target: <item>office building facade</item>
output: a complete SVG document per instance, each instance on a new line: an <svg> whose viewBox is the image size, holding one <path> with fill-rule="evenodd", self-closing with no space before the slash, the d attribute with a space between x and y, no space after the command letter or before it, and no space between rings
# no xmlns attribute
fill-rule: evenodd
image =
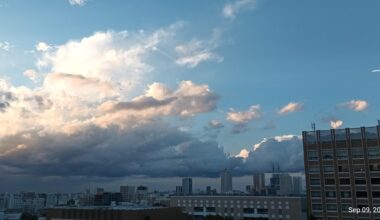
<svg viewBox="0 0 380 220"><path fill-rule="evenodd" d="M175 196L171 197L170 204L171 207L180 207L184 213L191 215L193 220L200 220L207 216L219 216L224 218L222 219L235 220L254 219L271 220L285 219L294 220L306 220L306 207L305 198L299 197L277 197L255 196L238 196L230 195L232 196L220 195L211 196L203 195L198 195L196 196Z"/></svg>
<svg viewBox="0 0 380 220"><path fill-rule="evenodd" d="M192 178L183 178L182 181L182 191L183 195L191 195L192 193Z"/></svg>
<svg viewBox="0 0 380 220"><path fill-rule="evenodd" d="M224 194L230 192L232 192L232 176L230 171L226 169L225 169L221 172L220 176L221 184L221 193Z"/></svg>
<svg viewBox="0 0 380 220"><path fill-rule="evenodd" d="M340 219L347 220L356 219L360 220L369 219L380 219L380 212L377 212L376 208L380 207L380 158L379 135L379 126L374 127L367 127L310 131L303 131L303 144L304 148L305 170L309 213L311 219L322 219L331 220ZM360 210L360 213L352 213L352 207L356 210Z"/></svg>

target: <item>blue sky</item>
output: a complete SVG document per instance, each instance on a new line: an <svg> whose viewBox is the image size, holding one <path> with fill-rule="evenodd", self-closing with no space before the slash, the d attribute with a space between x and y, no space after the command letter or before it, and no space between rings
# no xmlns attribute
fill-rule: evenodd
<svg viewBox="0 0 380 220"><path fill-rule="evenodd" d="M213 0L177 1L107 0L36 0L32 1L0 0L0 78L4 79L3 94L10 92L18 98L11 100L2 100L1 122L6 125L1 134L2 141L7 147L2 150L4 156L9 154L10 162L6 166L12 167L23 156L17 157L8 152L11 148L41 150L38 145L43 143L41 132L56 137L66 133L68 140L74 135L79 135L90 126L105 129L115 126L127 133L136 127L128 125L134 123L152 126L151 121L158 121L168 127L178 129L181 137L186 136L203 144L210 141L223 148L225 153L236 155L243 149L254 154L253 147L276 136L300 135L303 130L310 130L310 122L316 122L317 128L373 126L379 117L380 103L377 93L380 76L380 38L379 15L380 1L361 2L348 0L329 1L271 0L235 0L225 1ZM35 104L14 101L37 96L47 105L36 109ZM33 148L16 137L32 132ZM160 82L160 86L152 88L151 93L146 92L154 82ZM42 175L38 170L26 170L27 174ZM23 120L25 108L32 116L27 120ZM128 115L139 122L132 122L120 115ZM183 175L182 171L174 171L167 176ZM193 175L209 176L208 170ZM141 175L134 171L124 175ZM162 145L168 144L165 139L160 139ZM8 144L9 138L19 140ZM169 96L164 92L168 89L172 91ZM108 110L99 113L93 109ZM240 154L247 160L248 155Z"/></svg>

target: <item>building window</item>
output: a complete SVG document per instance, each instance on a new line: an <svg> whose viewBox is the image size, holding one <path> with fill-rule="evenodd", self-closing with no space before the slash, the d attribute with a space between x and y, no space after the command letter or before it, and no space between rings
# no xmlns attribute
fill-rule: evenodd
<svg viewBox="0 0 380 220"><path fill-rule="evenodd" d="M367 192L365 191L356 191L356 197L359 198L367 198Z"/></svg>
<svg viewBox="0 0 380 220"><path fill-rule="evenodd" d="M354 165L353 167L353 171L356 172L364 172L365 171L364 166L365 165Z"/></svg>
<svg viewBox="0 0 380 220"><path fill-rule="evenodd" d="M248 214L254 214L255 213L255 209L253 208L243 208L243 213Z"/></svg>
<svg viewBox="0 0 380 220"><path fill-rule="evenodd" d="M341 165L339 166L338 167L338 171L341 172L349 172L349 166L347 165Z"/></svg>
<svg viewBox="0 0 380 220"><path fill-rule="evenodd" d="M341 197L344 198L351 198L351 191L341 191Z"/></svg>
<svg viewBox="0 0 380 220"><path fill-rule="evenodd" d="M325 173L329 173L334 172L334 167L332 166L324 166L324 171Z"/></svg>
<svg viewBox="0 0 380 220"><path fill-rule="evenodd" d="M345 179L340 179L340 184L343 185L350 185L350 179L348 178L343 178Z"/></svg>
<svg viewBox="0 0 380 220"><path fill-rule="evenodd" d="M380 191L372 191L373 198L380 198Z"/></svg>
<svg viewBox="0 0 380 220"><path fill-rule="evenodd" d="M310 185L320 185L320 179L316 179L312 178L311 180L310 178Z"/></svg>
<svg viewBox="0 0 380 220"><path fill-rule="evenodd" d="M257 211L258 214L268 214L268 209L262 208L258 208Z"/></svg>
<svg viewBox="0 0 380 220"><path fill-rule="evenodd" d="M318 160L319 159L318 152L319 151L313 150L309 150L308 153L308 159L311 160Z"/></svg>
<svg viewBox="0 0 380 220"><path fill-rule="evenodd" d="M214 207L206 207L206 212L216 212L216 208Z"/></svg>
<svg viewBox="0 0 380 220"><path fill-rule="evenodd" d="M337 197L336 196L336 192L334 191L326 191L326 197L333 198Z"/></svg>
<svg viewBox="0 0 380 220"><path fill-rule="evenodd" d="M194 207L193 210L195 212L203 212L204 208L203 210L203 207Z"/></svg>
<svg viewBox="0 0 380 220"><path fill-rule="evenodd" d="M327 208L328 211L336 211L337 209L337 205L335 204L327 204L326 208Z"/></svg>
<svg viewBox="0 0 380 220"><path fill-rule="evenodd" d="M363 149L358 147L354 147L356 148L352 148L352 158L355 159L360 159L364 158Z"/></svg>
<svg viewBox="0 0 380 220"><path fill-rule="evenodd" d="M321 197L321 192L319 191L311 191L311 197Z"/></svg>
<svg viewBox="0 0 380 220"><path fill-rule="evenodd" d="M370 171L380 171L380 164L376 164L378 163L374 164L370 164Z"/></svg>
<svg viewBox="0 0 380 220"><path fill-rule="evenodd" d="M348 150L346 149L337 149L337 159L339 160L343 160L348 159Z"/></svg>
<svg viewBox="0 0 380 220"><path fill-rule="evenodd" d="M352 205L350 204L341 204L341 208L342 212L348 212L350 207L352 207Z"/></svg>
<svg viewBox="0 0 380 220"><path fill-rule="evenodd" d="M335 179L329 178L327 179L325 179L325 185L335 185Z"/></svg>
<svg viewBox="0 0 380 220"><path fill-rule="evenodd" d="M371 178L371 184L378 185L380 184L380 178Z"/></svg>
<svg viewBox="0 0 380 220"><path fill-rule="evenodd" d="M366 179L361 178L357 178L356 180L355 178L355 184L358 185L365 185L366 183Z"/></svg>
<svg viewBox="0 0 380 220"><path fill-rule="evenodd" d="M318 166L310 166L309 169L309 173L320 173L320 167Z"/></svg>
<svg viewBox="0 0 380 220"><path fill-rule="evenodd" d="M322 156L324 160L332 160L333 158L333 153L332 149L323 149L322 152Z"/></svg>
<svg viewBox="0 0 380 220"><path fill-rule="evenodd" d="M378 147L368 147L368 158L380 158L380 148Z"/></svg>
<svg viewBox="0 0 380 220"><path fill-rule="evenodd" d="M317 210L318 211L322 210L322 205L320 204L312 204L312 210Z"/></svg>

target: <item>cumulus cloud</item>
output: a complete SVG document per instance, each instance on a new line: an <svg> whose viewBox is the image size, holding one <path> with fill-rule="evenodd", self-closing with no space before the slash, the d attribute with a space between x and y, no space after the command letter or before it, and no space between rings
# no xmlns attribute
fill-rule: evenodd
<svg viewBox="0 0 380 220"><path fill-rule="evenodd" d="M237 124L243 124L247 123L252 120L257 119L261 117L261 114L260 109L261 109L260 105L253 105L246 111L237 111L233 109L229 109L231 110L227 113L227 120Z"/></svg>
<svg viewBox="0 0 380 220"><path fill-rule="evenodd" d="M35 47L37 51L43 52L47 51L52 48L50 45L44 42L39 42Z"/></svg>
<svg viewBox="0 0 380 220"><path fill-rule="evenodd" d="M345 102L339 105L341 106L345 108L346 108L356 111L363 111L367 109L369 105L367 101L363 100L350 100L352 101Z"/></svg>
<svg viewBox="0 0 380 220"><path fill-rule="evenodd" d="M68 0L71 5L77 5L82 6L88 1L86 0Z"/></svg>
<svg viewBox="0 0 380 220"><path fill-rule="evenodd" d="M255 8L256 1L254 0L237 0L237 1L230 3L226 4L224 7L222 12L224 17L231 19L234 19L240 11L245 10L251 10Z"/></svg>
<svg viewBox="0 0 380 220"><path fill-rule="evenodd" d="M278 114L282 115L291 113L299 111L303 108L304 104L300 102L291 102L281 108L278 112Z"/></svg>
<svg viewBox="0 0 380 220"><path fill-rule="evenodd" d="M249 151L248 155L245 160L244 167L245 172L267 172L271 171L273 164L278 164L281 171L295 172L304 171L303 159L304 160L303 156L302 137L294 135L283 135L269 138L265 138L260 142L254 145L253 144L253 149ZM246 155L246 151L243 151L244 155Z"/></svg>
<svg viewBox="0 0 380 220"><path fill-rule="evenodd" d="M335 121L330 121L330 124L331 128L336 129L342 126L343 125L343 121L339 120L333 120Z"/></svg>
<svg viewBox="0 0 380 220"><path fill-rule="evenodd" d="M208 127L211 128L216 129L220 129L224 127L224 125L219 121L215 120L211 120L210 122L209 120Z"/></svg>
<svg viewBox="0 0 380 220"><path fill-rule="evenodd" d="M219 43L221 34L220 30L215 29L210 40L206 41L204 40L194 39L187 43L178 45L175 49L179 58L176 59L176 63L181 66L186 66L190 68L194 68L203 62L210 61L222 62L224 58L213 51L219 46Z"/></svg>
<svg viewBox="0 0 380 220"><path fill-rule="evenodd" d="M28 69L24 71L23 75L30 79L31 80L35 82L36 82L38 78L38 74L39 75L37 71L33 69Z"/></svg>

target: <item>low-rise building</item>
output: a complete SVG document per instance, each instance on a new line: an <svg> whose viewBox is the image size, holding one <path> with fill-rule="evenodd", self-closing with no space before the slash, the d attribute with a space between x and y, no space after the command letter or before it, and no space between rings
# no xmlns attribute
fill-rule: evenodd
<svg viewBox="0 0 380 220"><path fill-rule="evenodd" d="M280 197L258 196L237 196L233 195L229 196L221 195L210 196L204 195L195 195L193 196L172 196L170 203L171 207L180 207L183 212L193 216L194 219L202 219L206 216L212 215L213 216L221 216L225 219L237 220L246 219L252 219L256 218L272 220L273 219L306 220L307 213L306 210L306 198L300 197Z"/></svg>

